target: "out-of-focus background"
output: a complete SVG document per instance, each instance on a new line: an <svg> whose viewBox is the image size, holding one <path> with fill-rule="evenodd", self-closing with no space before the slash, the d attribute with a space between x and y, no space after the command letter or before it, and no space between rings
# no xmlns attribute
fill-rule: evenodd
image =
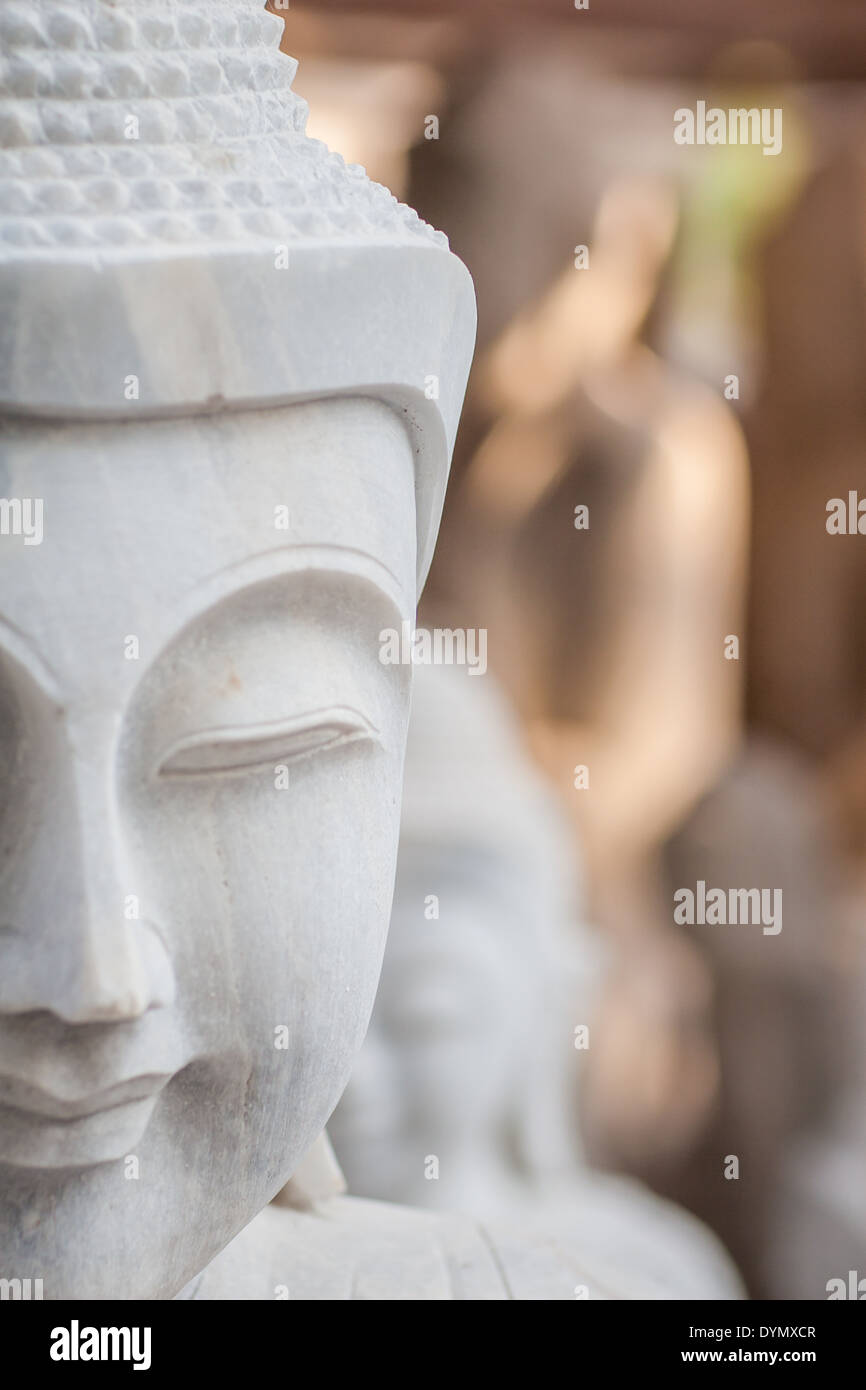
<svg viewBox="0 0 866 1390"><path fill-rule="evenodd" d="M575 1055L567 1084L585 1162L636 1178L700 1216L728 1246L752 1296L826 1298L829 1279L866 1276L866 534L828 532L828 503L842 498L846 519L866 494L866 12L859 0L795 6L787 0L591 0L586 10L564 0L276 4L286 24L285 49L301 61L294 88L311 103L310 130L445 231L475 278L479 312L478 342L439 546L419 622L488 631L488 664L526 758L558 807L574 877L575 956L603 959L593 990L577 985L565 1044ZM758 924L682 925L673 919L676 889L781 889L784 927L771 935ZM698 106L781 111L781 146L676 143L675 112ZM407 871L423 899L426 879L413 860ZM587 1046L572 1047L571 1033L585 1024ZM487 761L503 772L498 744ZM406 1195L394 1173L389 1195Z"/></svg>

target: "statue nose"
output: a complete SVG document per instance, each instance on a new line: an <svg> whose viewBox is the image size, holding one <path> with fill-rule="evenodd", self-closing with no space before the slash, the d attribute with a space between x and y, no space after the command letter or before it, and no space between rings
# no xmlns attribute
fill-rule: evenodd
<svg viewBox="0 0 866 1390"><path fill-rule="evenodd" d="M139 1018L151 1008L169 1005L174 997L174 981L169 959L158 936L148 922L105 921L104 917L89 915L86 923L71 934L71 941L62 952L66 969L39 991L39 1005L69 1023L121 1022Z"/></svg>
<svg viewBox="0 0 866 1390"><path fill-rule="evenodd" d="M139 919L135 886L129 879L111 788L93 769L80 766L68 774L73 782L66 797L56 787L54 796L39 807L38 825L24 853L20 853L3 887L0 921L11 928L0 934L0 1012L13 1013L45 1010L70 1023L117 1022L138 1018L149 1009L170 1004L175 994L172 965L162 940L147 919Z"/></svg>

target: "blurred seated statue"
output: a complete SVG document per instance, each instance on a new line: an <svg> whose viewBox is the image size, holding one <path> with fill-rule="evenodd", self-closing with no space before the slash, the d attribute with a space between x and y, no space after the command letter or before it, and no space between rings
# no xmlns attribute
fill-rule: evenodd
<svg viewBox="0 0 866 1390"><path fill-rule="evenodd" d="M463 1212L514 1232L536 1228L582 1254L589 1298L610 1287L633 1299L737 1297L739 1282L722 1250L696 1220L631 1181L591 1171L580 1160L572 1122L576 1070L603 964L591 932L577 928L569 837L551 797L523 751L514 718L489 674L481 681L454 666L424 666L416 669L408 747L396 891L388 948L370 1030L329 1130L351 1191L367 1196Z"/></svg>
<svg viewBox="0 0 866 1390"><path fill-rule="evenodd" d="M647 1175L661 1191L673 1192L718 1233L734 1256L753 1298L822 1297L824 1279L814 1279L819 1246L800 1205L788 1201L796 1181L797 1155L819 1136L827 1137L830 1117L838 1108L853 1037L848 991L845 935L840 888L846 877L832 844L826 804L814 766L786 742L752 734L717 784L695 807L664 848L665 886L671 902L678 887L699 882L726 885L773 885L784 905L784 927L774 937L740 926L726 930L710 924L680 927L710 964L715 985L712 1014L724 1082L704 1132L679 1161L649 1167ZM717 1181L726 1154L738 1155L738 1181ZM797 1244L796 1269L783 1270L782 1250L789 1255ZM779 1230L778 1209L786 1206L785 1230Z"/></svg>
<svg viewBox="0 0 866 1390"><path fill-rule="evenodd" d="M411 621L434 543L474 334L474 299L467 271L418 217L304 133L306 106L291 91L294 64L277 50L281 22L253 0L40 0L0 6L3 113L0 154L0 371L2 531L0 542L0 1248L15 1277L42 1279L46 1299L571 1299L590 1282L578 1245L480 1229L477 1222L343 1198L320 1134L346 1082L372 1008L391 905L411 667L381 662L381 633ZM612 1269L599 1297L627 1292L629 1272Z"/></svg>
<svg viewBox="0 0 866 1390"><path fill-rule="evenodd" d="M703 1133L685 1154L667 1164L648 1164L643 1171L656 1188L677 1196L718 1233L732 1253L754 1299L825 1298L825 1282L838 1271L832 1251L864 1244L862 1185L851 1179L856 1167L857 1065L850 1076L850 1058L860 1061L857 984L863 973L862 947L847 921L848 875L833 843L828 801L815 765L786 741L752 733L714 789L702 798L663 849L667 900L684 884L773 885L784 905L783 927L774 937L739 926L727 929L712 924L679 926L709 963L715 985L712 1016L724 1080ZM737 1181L717 1180L727 1154L738 1156ZM859 1225L850 1218L859 1206Z"/></svg>

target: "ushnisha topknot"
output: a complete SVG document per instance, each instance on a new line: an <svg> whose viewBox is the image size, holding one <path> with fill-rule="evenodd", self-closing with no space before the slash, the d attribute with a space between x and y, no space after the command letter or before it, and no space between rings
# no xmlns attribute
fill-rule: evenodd
<svg viewBox="0 0 866 1390"><path fill-rule="evenodd" d="M284 23L253 0L0 0L0 411L65 419L125 419L267 407L330 396L367 395L383 400L404 416L415 450L419 586L430 564L474 340L475 308L471 279L442 236L357 167L306 134L307 104L291 90L298 63L278 49Z"/></svg>
<svg viewBox="0 0 866 1390"><path fill-rule="evenodd" d="M447 247L447 241L363 172L305 134L308 105L291 90L298 64L277 49L283 22L251 0L13 0L0 0L0 240L6 253L202 242L229 245L254 239L420 241Z"/></svg>

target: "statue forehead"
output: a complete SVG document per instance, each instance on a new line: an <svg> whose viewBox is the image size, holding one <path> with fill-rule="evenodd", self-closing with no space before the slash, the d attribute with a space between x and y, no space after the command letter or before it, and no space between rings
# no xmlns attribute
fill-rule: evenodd
<svg viewBox="0 0 866 1390"><path fill-rule="evenodd" d="M404 427L384 405L362 400L329 402L209 419L50 427L27 421L6 427L0 469L3 493L42 507L40 544L26 545L22 535L6 535L0 548L0 610L7 626L52 661L67 655L73 670L87 647L92 661L113 664L121 637L136 631L152 651L160 650L187 625L240 592L280 581L294 592L284 617L303 619L305 599L299 580L319 576L357 598L363 611L381 612L385 624L410 619L414 608L415 559L412 451Z"/></svg>

